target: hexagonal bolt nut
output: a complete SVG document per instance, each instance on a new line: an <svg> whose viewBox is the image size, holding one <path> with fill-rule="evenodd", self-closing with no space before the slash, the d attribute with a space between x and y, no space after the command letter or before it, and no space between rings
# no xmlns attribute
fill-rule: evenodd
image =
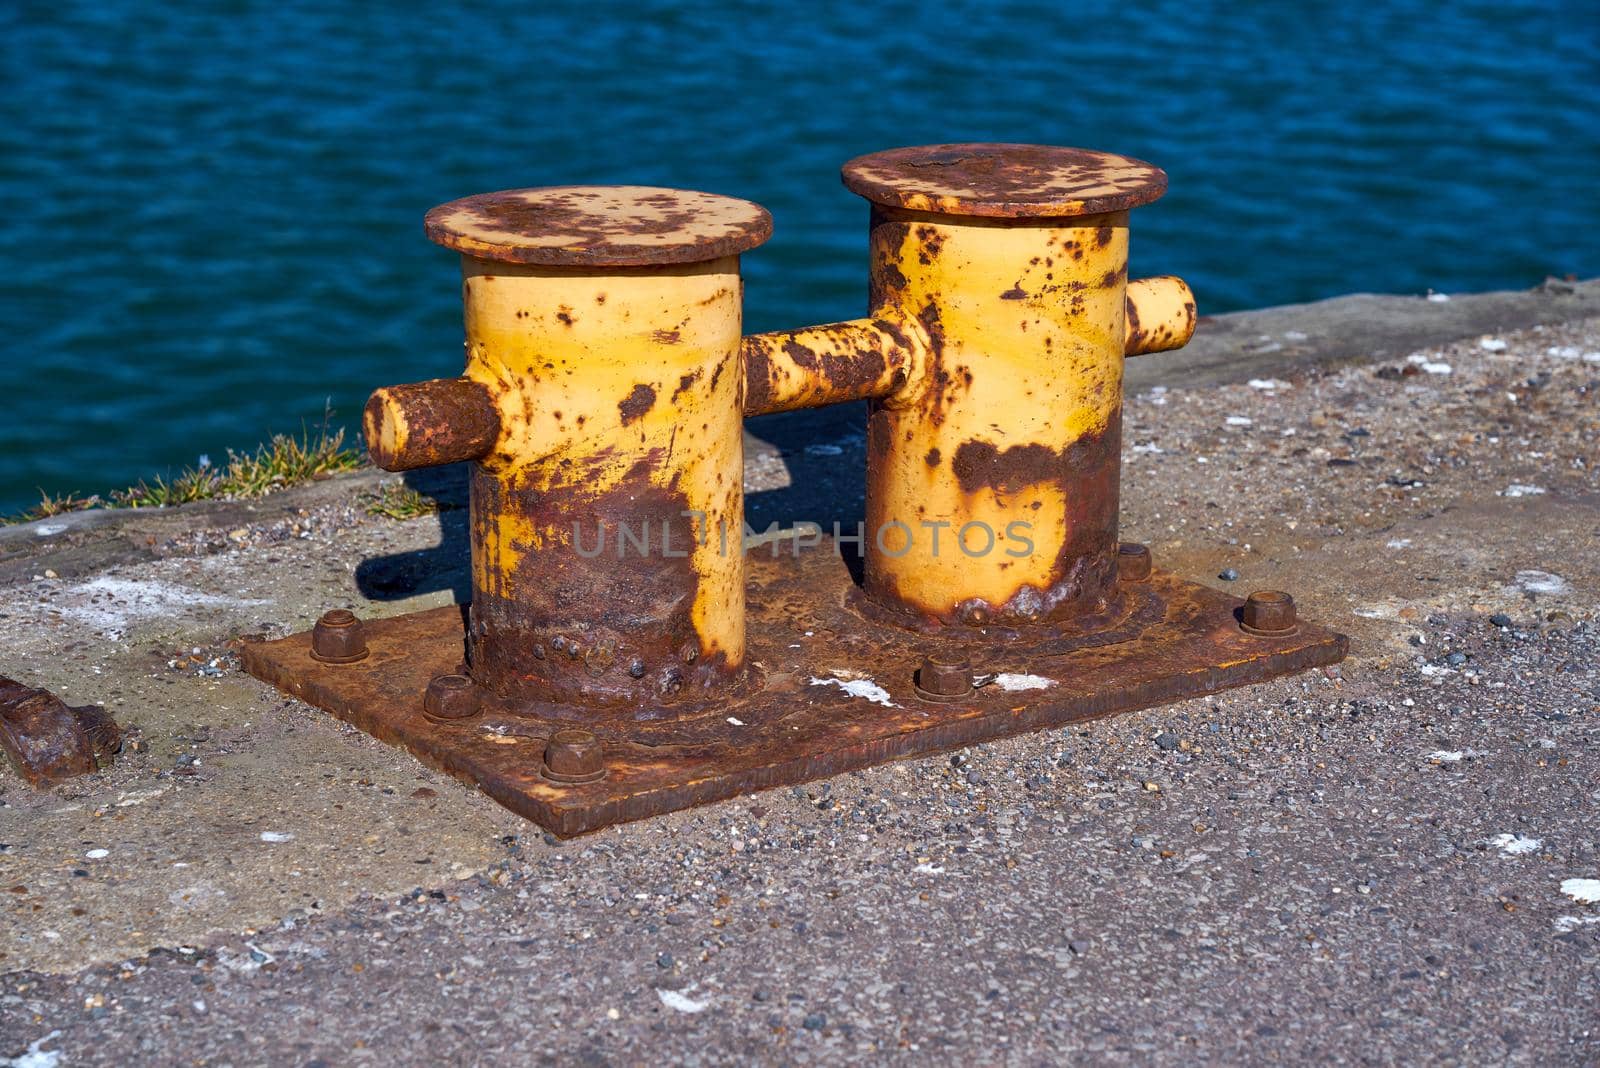
<svg viewBox="0 0 1600 1068"><path fill-rule="evenodd" d="M924 658L915 675L914 688L918 697L932 701L952 701L967 697L973 693L973 673L970 660L964 655L952 653L936 653Z"/></svg>
<svg viewBox="0 0 1600 1068"><path fill-rule="evenodd" d="M1148 580L1152 569L1151 553L1145 544L1124 542L1119 545L1117 555L1118 578L1123 581L1136 582Z"/></svg>
<svg viewBox="0 0 1600 1068"><path fill-rule="evenodd" d="M336 609L324 613L312 629L311 656L320 662L334 664L352 663L366 658L369 654L361 620L348 610Z"/></svg>
<svg viewBox="0 0 1600 1068"><path fill-rule="evenodd" d="M1297 615L1293 597L1286 592L1274 590L1254 591L1248 595L1241 614L1241 628L1249 633L1266 636L1285 635L1297 630Z"/></svg>
<svg viewBox="0 0 1600 1068"><path fill-rule="evenodd" d="M476 686L468 676L460 674L447 674L435 677L430 682L424 694L423 711L428 718L441 721L467 719L480 712L480 695Z"/></svg>
<svg viewBox="0 0 1600 1068"><path fill-rule="evenodd" d="M566 784L593 782L606 776L604 746L592 731L568 727L554 732L546 743L543 772L545 777L555 782Z"/></svg>

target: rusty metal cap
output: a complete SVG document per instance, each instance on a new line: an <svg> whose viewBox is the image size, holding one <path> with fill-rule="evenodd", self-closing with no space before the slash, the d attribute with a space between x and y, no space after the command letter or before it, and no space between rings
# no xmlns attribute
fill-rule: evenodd
<svg viewBox="0 0 1600 1068"><path fill-rule="evenodd" d="M460 674L447 674L434 677L425 689L423 707L425 716L435 720L457 720L470 718L480 710L480 695L475 685L468 676Z"/></svg>
<svg viewBox="0 0 1600 1068"><path fill-rule="evenodd" d="M1274 590L1263 590L1249 593L1242 610L1240 626L1248 633L1264 636L1275 636L1291 634L1297 629L1297 614L1293 597L1286 592Z"/></svg>
<svg viewBox="0 0 1600 1068"><path fill-rule="evenodd" d="M739 253L762 244L772 233L772 220L767 210L749 201L709 193L643 186L557 186L511 190L476 195L434 207L425 217L425 230L431 241L479 259L502 262L567 266L644 266L701 262Z"/></svg>
<svg viewBox="0 0 1600 1068"><path fill-rule="evenodd" d="M1152 570L1152 561L1150 551L1145 544L1124 542L1119 545L1117 557L1118 576L1121 580L1135 582L1148 580Z"/></svg>
<svg viewBox="0 0 1600 1068"><path fill-rule="evenodd" d="M341 608L325 612L312 629L311 655L315 659L325 663L338 664L355 662L364 659L369 651L365 640L363 624L352 612Z"/></svg>
<svg viewBox="0 0 1600 1068"><path fill-rule="evenodd" d="M935 653L923 659L916 673L914 690L918 697L925 700L945 702L961 699L973 694L971 659L959 653Z"/></svg>
<svg viewBox="0 0 1600 1068"><path fill-rule="evenodd" d="M1066 217L1124 210L1153 202L1165 192L1168 178L1159 167L1130 157L1076 148L1004 143L962 143L899 148L857 157L844 164L841 177L847 189L877 204L949 215L1017 218Z"/></svg>
<svg viewBox="0 0 1600 1068"><path fill-rule="evenodd" d="M596 781L606 775L603 745L592 731L580 729L562 729L553 733L547 742L544 758L544 773L547 778L560 783L579 783Z"/></svg>

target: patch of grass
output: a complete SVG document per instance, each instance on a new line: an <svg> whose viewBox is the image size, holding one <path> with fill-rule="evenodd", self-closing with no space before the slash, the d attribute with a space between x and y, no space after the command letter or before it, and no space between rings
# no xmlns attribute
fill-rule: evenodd
<svg viewBox="0 0 1600 1068"><path fill-rule="evenodd" d="M98 494L84 497L74 493L70 493L53 496L41 490L41 499L39 504L14 516L0 517L0 523L7 524L21 523L104 506L105 502Z"/></svg>
<svg viewBox="0 0 1600 1068"><path fill-rule="evenodd" d="M327 411L320 429L304 428L300 435L279 434L247 454L229 450L226 464L217 468L204 461L169 479L159 476L106 496L82 497L72 493L54 497L44 494L39 505L23 513L1 519L4 524L18 523L94 507L127 508L162 507L202 500L254 498L304 482L364 466L365 460L360 450L344 447L344 429L329 430L332 412Z"/></svg>
<svg viewBox="0 0 1600 1068"><path fill-rule="evenodd" d="M380 516L396 520L408 520L439 512L437 501L398 481L382 483L377 493L365 496L365 510L369 515Z"/></svg>

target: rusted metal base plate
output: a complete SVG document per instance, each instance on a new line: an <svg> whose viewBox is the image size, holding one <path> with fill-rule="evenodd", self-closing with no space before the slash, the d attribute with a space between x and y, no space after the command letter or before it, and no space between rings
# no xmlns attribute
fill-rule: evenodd
<svg viewBox="0 0 1600 1068"><path fill-rule="evenodd" d="M437 723L422 715L422 694L432 676L461 671L464 642L463 611L452 606L366 624L369 658L336 666L311 659L309 632L244 647L242 658L248 672L478 787L499 802L564 838L624 822L898 759L951 750L987 740L1205 694L1337 662L1347 651L1346 637L1305 622L1289 637L1258 637L1239 629L1240 599L1157 571L1147 581L1123 584L1121 601L1088 632L1002 630L920 633L869 618L856 609L855 587L845 563L825 544L774 559L758 549L749 559L749 653L763 671L760 689L684 713L663 707L617 710L604 719L572 707L490 708L471 720ZM608 774L600 781L565 786L542 775L544 743L551 733L577 721L596 732L606 747ZM980 676L999 676L961 700L936 704L916 697L912 672L924 656L936 651L967 653Z"/></svg>

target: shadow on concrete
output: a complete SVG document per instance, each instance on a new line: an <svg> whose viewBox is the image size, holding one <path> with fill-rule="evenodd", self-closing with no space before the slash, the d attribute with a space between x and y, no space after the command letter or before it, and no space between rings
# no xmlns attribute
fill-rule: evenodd
<svg viewBox="0 0 1600 1068"><path fill-rule="evenodd" d="M779 530L813 522L829 535L835 528L852 535L864 518L865 469L864 442L866 415L865 404L847 404L824 409L769 415L746 421L748 455L780 454L791 476L789 486L746 492L746 524L758 533L776 523ZM356 582L363 596L375 601L392 601L448 589L459 604L471 600L467 464L458 465L408 472L400 476L406 486L436 502L441 533L440 543L431 547L363 560L356 569ZM858 584L861 579L860 554L848 551L842 553Z"/></svg>
<svg viewBox="0 0 1600 1068"><path fill-rule="evenodd" d="M391 601L448 589L459 604L471 600L468 493L468 465L456 464L443 467L406 472L399 476L407 487L432 500L437 507L441 536L439 543L432 547L365 559L357 566L355 577L362 595L373 601Z"/></svg>

